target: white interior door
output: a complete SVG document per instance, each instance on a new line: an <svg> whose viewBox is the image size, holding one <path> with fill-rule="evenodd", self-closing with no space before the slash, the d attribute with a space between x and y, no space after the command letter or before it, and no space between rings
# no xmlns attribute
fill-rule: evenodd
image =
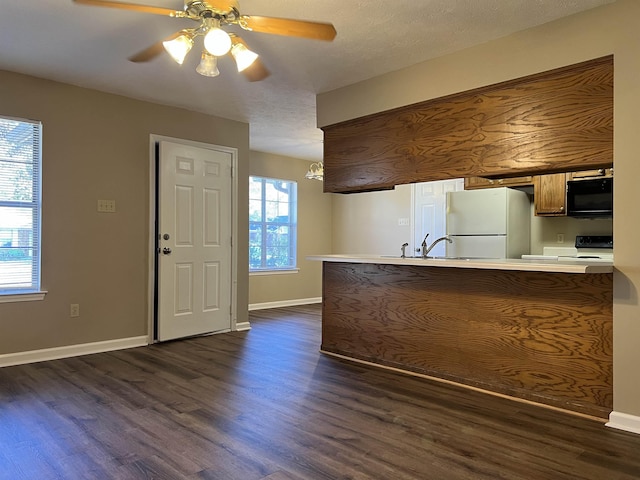
<svg viewBox="0 0 640 480"><path fill-rule="evenodd" d="M231 329L232 201L232 154L225 151L198 147L161 140L159 144L158 191L158 240L157 293L157 339L161 341L223 330Z"/></svg>
<svg viewBox="0 0 640 480"><path fill-rule="evenodd" d="M414 243L411 247L413 250L412 255L417 255L416 250L420 249L422 241L428 232L429 236L427 240L429 244L446 233L446 196L447 192L459 191L464 189L464 179L452 179L439 181L425 182L413 184L414 191L413 195L414 229ZM429 254L433 256L445 256L445 246L441 241Z"/></svg>

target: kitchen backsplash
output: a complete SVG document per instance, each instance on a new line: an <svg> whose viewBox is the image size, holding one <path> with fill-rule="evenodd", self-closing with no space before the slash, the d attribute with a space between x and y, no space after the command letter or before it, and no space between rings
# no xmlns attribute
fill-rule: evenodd
<svg viewBox="0 0 640 480"><path fill-rule="evenodd" d="M571 247L575 245L575 239L577 235L613 235L613 221L611 218L603 219L579 219L568 217L544 217L534 216L532 211L531 217L532 221L531 226L531 254L542 254L544 247Z"/></svg>

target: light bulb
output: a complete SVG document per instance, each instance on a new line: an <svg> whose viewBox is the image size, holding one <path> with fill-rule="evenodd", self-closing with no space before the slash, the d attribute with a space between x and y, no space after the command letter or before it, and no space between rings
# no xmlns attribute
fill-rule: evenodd
<svg viewBox="0 0 640 480"><path fill-rule="evenodd" d="M217 67L217 58L206 51L202 51L201 61L197 67L196 72L204 76L210 77L214 77L219 75L219 71Z"/></svg>
<svg viewBox="0 0 640 480"><path fill-rule="evenodd" d="M235 60L237 65L238 72L241 72L253 64L253 63L259 56L254 52L245 47L242 43L235 43L231 49L231 53Z"/></svg>
<svg viewBox="0 0 640 480"><path fill-rule="evenodd" d="M186 56L191 49L193 45L193 40L188 36L183 34L172 40L163 42L163 45L165 49L178 64L182 64Z"/></svg>
<svg viewBox="0 0 640 480"><path fill-rule="evenodd" d="M215 27L210 29L204 38L204 46L209 53L216 56L223 56L230 50L232 42L229 34L220 28Z"/></svg>

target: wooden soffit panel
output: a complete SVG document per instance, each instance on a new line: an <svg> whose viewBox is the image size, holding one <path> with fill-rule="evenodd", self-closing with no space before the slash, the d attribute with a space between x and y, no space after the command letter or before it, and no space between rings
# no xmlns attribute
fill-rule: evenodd
<svg viewBox="0 0 640 480"><path fill-rule="evenodd" d="M501 177L561 172L609 166L613 163L613 55L395 109L324 127L324 179L326 192L351 192L389 188L401 184L472 176Z"/></svg>

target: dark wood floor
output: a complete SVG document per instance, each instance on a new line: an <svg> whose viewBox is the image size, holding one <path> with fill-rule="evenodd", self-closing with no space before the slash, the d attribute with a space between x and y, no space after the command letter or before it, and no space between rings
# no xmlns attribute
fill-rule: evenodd
<svg viewBox="0 0 640 480"><path fill-rule="evenodd" d="M320 305L252 312L252 331L190 339L128 350L0 369L0 480L93 479L210 479L241 480L350 479L507 479L511 480L564 479L620 480L640 478L640 436L607 428L602 423L447 385L343 361L320 354Z"/></svg>

